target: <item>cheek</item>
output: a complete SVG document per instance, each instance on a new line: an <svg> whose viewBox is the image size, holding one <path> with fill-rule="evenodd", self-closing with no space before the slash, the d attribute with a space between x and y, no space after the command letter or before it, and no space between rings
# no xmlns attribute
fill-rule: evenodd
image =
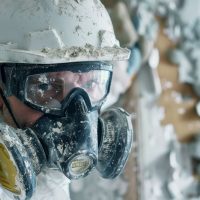
<svg viewBox="0 0 200 200"><path fill-rule="evenodd" d="M35 110L27 106L16 98L16 97L13 96L8 98L9 100L10 105L17 122L18 122L21 127L29 127L33 125L43 114L44 113Z"/></svg>
<svg viewBox="0 0 200 200"><path fill-rule="evenodd" d="M4 103L4 101L1 95L0 96L0 118L2 121L15 128L17 128L16 125L13 120L8 109L7 108Z"/></svg>
<svg viewBox="0 0 200 200"><path fill-rule="evenodd" d="M13 128L17 128L16 125L13 120L6 106L3 105L1 108L0 116L2 120L10 126L15 127Z"/></svg>

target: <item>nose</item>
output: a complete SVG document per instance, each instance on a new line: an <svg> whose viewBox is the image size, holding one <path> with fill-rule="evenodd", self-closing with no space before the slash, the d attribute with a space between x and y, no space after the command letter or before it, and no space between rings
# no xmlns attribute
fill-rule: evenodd
<svg viewBox="0 0 200 200"><path fill-rule="evenodd" d="M81 80L80 82L81 78L81 74L71 74L71 75L70 79L69 77L66 79L64 79L64 83L63 96L64 98L69 94L72 89L77 88L81 88Z"/></svg>
<svg viewBox="0 0 200 200"><path fill-rule="evenodd" d="M79 82L74 82L72 83L68 84L70 83L65 83L64 85L63 94L63 98L64 98L75 88L80 88L80 84L77 83Z"/></svg>

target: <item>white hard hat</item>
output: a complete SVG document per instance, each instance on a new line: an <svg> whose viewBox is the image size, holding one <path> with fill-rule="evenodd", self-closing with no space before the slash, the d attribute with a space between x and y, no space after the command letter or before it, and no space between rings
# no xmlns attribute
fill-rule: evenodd
<svg viewBox="0 0 200 200"><path fill-rule="evenodd" d="M99 0L0 0L0 62L25 63L60 63L85 61L120 60L128 59L129 55L129 49L120 48L119 43L116 39L115 36L110 18L105 8Z"/></svg>

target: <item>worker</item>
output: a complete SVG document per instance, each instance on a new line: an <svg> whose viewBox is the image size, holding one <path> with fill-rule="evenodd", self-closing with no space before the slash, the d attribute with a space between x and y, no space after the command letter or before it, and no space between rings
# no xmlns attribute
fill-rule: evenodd
<svg viewBox="0 0 200 200"><path fill-rule="evenodd" d="M133 134L129 115L121 108L109 109L101 113L101 107L108 95L112 76L112 61L128 59L129 55L129 50L121 48L115 37L111 21L106 10L99 0L0 0L0 107L1 112L0 135L0 191L1 199L35 199L39 200L50 199L69 199L68 185L70 180L87 176L93 168L97 170L103 178L115 178L123 169L131 149Z"/></svg>

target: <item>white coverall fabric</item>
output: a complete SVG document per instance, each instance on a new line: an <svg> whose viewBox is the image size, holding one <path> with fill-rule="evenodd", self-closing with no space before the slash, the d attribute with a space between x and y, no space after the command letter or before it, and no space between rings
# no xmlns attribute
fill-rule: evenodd
<svg viewBox="0 0 200 200"><path fill-rule="evenodd" d="M70 181L60 172L57 170L46 168L38 175L37 180L37 184L36 191L31 199L32 200L70 200L69 189L69 185ZM13 200L13 198L9 197L2 189L0 186L0 200Z"/></svg>

